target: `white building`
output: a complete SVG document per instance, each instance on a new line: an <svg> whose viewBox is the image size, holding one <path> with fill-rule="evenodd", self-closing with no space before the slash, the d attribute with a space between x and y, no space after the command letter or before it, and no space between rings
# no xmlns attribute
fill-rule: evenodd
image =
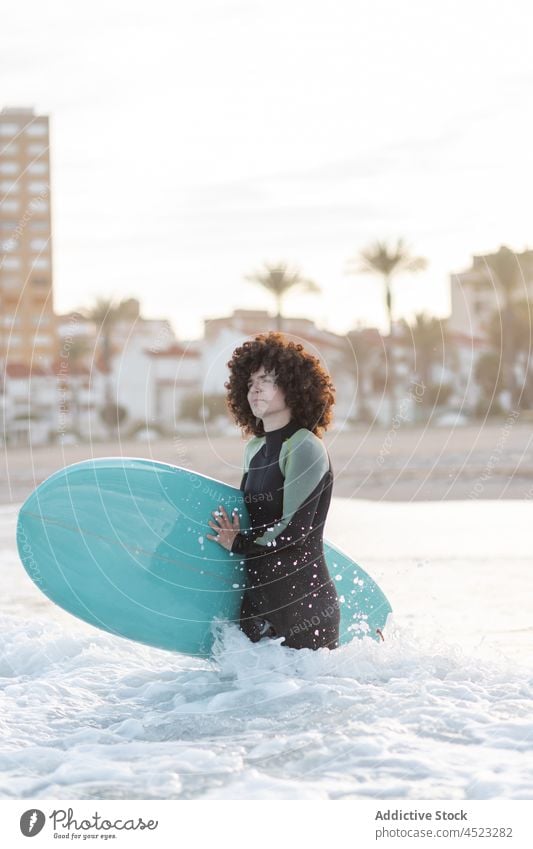
<svg viewBox="0 0 533 849"><path fill-rule="evenodd" d="M356 413L355 382L355 370L346 358L346 338L319 328L311 320L304 318L284 317L282 332L289 340L302 343L307 351L318 358L322 365L329 373L336 390L331 429L342 427ZM266 311L237 309L230 316L206 320L201 350L202 356L202 390L207 394L226 394L224 383L228 380L229 372L227 364L235 348L254 335L274 330L274 319Z"/></svg>
<svg viewBox="0 0 533 849"><path fill-rule="evenodd" d="M182 344L174 343L161 349L147 346L145 334L136 331L130 335L123 349L112 358L112 377L115 395L118 403L126 408L127 416L120 430L128 434L151 429L170 435L176 430L176 423L180 418L184 399L189 395L197 393L201 384L201 356L196 343Z"/></svg>
<svg viewBox="0 0 533 849"><path fill-rule="evenodd" d="M49 370L38 366L31 368L23 363L8 363L5 368L5 374L3 400L3 422L2 433L4 442L10 446L35 446L48 443L58 427L58 399L53 381Z"/></svg>
<svg viewBox="0 0 533 849"><path fill-rule="evenodd" d="M177 345L176 337L169 321L165 319L147 319L140 316L139 301L130 298L121 305L125 314L120 320L114 322L110 330L110 371L105 370L102 353L102 331L97 325L75 312L58 317L58 327L62 357L59 361L68 366L70 388L80 391L82 406L92 409L89 418L93 439L111 435L101 420L100 411L105 405L108 396L126 411L119 429L124 438L148 427L163 433L172 432L184 395L198 386L198 355ZM86 352L69 363L69 357L74 343L85 343ZM80 387L76 386L76 374L85 374L86 380ZM86 436L86 427L80 427L81 434ZM87 399L82 393L86 390L90 394ZM69 418L69 423L74 427L73 420Z"/></svg>

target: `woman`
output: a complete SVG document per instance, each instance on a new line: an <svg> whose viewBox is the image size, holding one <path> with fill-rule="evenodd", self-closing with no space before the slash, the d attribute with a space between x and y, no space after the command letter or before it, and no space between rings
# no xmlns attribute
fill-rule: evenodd
<svg viewBox="0 0 533 849"><path fill-rule="evenodd" d="M339 636L339 604L336 589L328 571L323 548L323 527L330 504L333 475L329 455L319 435L330 423L335 390L327 374L317 359L305 351L302 345L285 341L281 333L260 334L236 349L229 363L228 406L236 422L252 437L245 446L244 472L240 486L250 515L251 532L241 533L236 509L231 520L221 505L208 523L218 534L206 536L244 559L249 583L241 605L240 627L254 643L264 636L285 637L283 645L294 648L337 648Z"/></svg>

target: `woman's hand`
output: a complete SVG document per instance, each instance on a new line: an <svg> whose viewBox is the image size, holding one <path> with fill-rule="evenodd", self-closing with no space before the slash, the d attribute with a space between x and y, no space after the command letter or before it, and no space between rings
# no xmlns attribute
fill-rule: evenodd
<svg viewBox="0 0 533 849"><path fill-rule="evenodd" d="M217 542L230 552L235 537L240 530L239 517L236 507L233 511L233 521L231 522L223 506L219 505L219 511L213 511L212 514L218 523L218 525L211 520L207 523L217 531L217 536L206 534L207 538Z"/></svg>

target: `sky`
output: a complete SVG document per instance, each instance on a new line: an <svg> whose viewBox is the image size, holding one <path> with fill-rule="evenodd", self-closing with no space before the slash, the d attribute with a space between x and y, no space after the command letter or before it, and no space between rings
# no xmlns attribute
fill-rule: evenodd
<svg viewBox="0 0 533 849"><path fill-rule="evenodd" d="M96 296L138 297L144 317L169 318L180 339L201 337L205 320L229 314L236 308L274 310L268 292L244 278L267 262L287 261L320 286L321 294L293 293L286 297L284 314L306 316L338 334L364 324L387 329L382 283L371 275L348 275L348 262L373 240L405 238L415 254L429 259L426 271L399 277L393 288L395 317L411 319L417 311L446 316L450 310L450 275L468 268L472 255L493 252L503 243L518 252L533 245L531 221L533 126L530 107L533 82L533 53L530 46L533 11L524 0L501 2L410 0L337 0L332 4L310 0L190 0L186 2L28 2L4 5L0 43L0 106L33 106L38 114L50 115L54 286L54 307L59 313L90 305Z"/></svg>

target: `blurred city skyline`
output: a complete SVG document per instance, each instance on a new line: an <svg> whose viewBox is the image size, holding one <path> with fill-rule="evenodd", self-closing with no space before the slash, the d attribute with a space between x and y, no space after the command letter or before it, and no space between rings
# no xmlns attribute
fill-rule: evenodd
<svg viewBox="0 0 533 849"><path fill-rule="evenodd" d="M42 6L33 1L10 10L3 23L3 105L34 107L37 114L50 115L50 139L55 312L64 313L99 295L140 298L146 317L168 317L180 338L199 338L206 318L229 314L236 307L274 310L269 294L243 279L267 261L287 260L320 285L321 295L289 293L284 308L285 315L305 315L331 331L344 334L359 322L386 329L381 282L367 274L356 278L345 273L348 262L371 241L404 236L414 252L429 258L427 271L398 279L394 287L396 318L425 310L441 317L450 313L449 276L468 267L472 254L493 253L502 242L518 252L530 246L528 203L531 185L530 153L533 135L527 104L533 69L528 30L494 3L428 4L417 0L406 8L391 2L340 2L327 9L318 2L201 2L176 8L163 4L116 3L74 7L62 1ZM512 5L518 19L529 7L520 2Z"/></svg>

